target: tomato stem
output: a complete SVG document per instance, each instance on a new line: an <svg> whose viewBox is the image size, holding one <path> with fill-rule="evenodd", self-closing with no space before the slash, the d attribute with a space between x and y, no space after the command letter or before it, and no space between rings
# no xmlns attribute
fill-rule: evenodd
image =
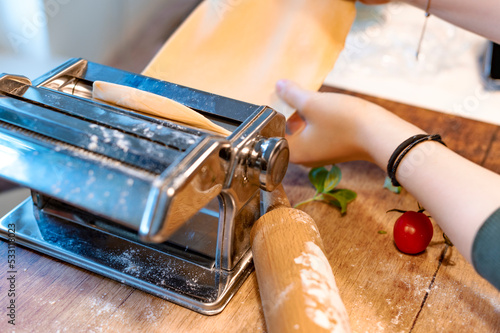
<svg viewBox="0 0 500 333"><path fill-rule="evenodd" d="M394 212L404 213L408 212L403 210L397 209L393 209L389 210L385 213Z"/></svg>

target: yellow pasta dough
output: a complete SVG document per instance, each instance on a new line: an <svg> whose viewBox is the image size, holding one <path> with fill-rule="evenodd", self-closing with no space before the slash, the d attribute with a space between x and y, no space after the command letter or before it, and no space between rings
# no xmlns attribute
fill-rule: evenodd
<svg viewBox="0 0 500 333"><path fill-rule="evenodd" d="M99 99L120 106L179 122L202 129L209 130L225 136L231 135L231 132L212 122L208 119L197 112L171 99L155 94L126 86L111 83L102 81L95 81L93 85L93 98Z"/></svg>
<svg viewBox="0 0 500 333"><path fill-rule="evenodd" d="M327 74L331 71L340 52L355 15L354 1L338 0L207 0L200 4L197 8L166 43L142 73L145 75L252 103L271 106L289 116L292 110L287 110L274 93L276 81L280 79L292 79L306 88L316 90L321 86Z"/></svg>

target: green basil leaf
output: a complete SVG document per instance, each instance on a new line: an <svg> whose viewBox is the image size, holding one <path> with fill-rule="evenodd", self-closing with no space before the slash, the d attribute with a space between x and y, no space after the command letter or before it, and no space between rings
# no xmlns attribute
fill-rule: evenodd
<svg viewBox="0 0 500 333"><path fill-rule="evenodd" d="M342 209L342 207L338 200L333 200L335 201L328 201L329 204L335 206L340 209Z"/></svg>
<svg viewBox="0 0 500 333"><path fill-rule="evenodd" d="M325 193L322 195L325 201L329 202L330 204L335 205L341 209L341 214L345 214L347 209L348 200L346 198L340 190L337 191L332 193Z"/></svg>
<svg viewBox="0 0 500 333"><path fill-rule="evenodd" d="M356 192L346 189L337 189L326 193L335 196L335 198L342 197L349 203L350 202L354 200L357 196Z"/></svg>
<svg viewBox="0 0 500 333"><path fill-rule="evenodd" d="M382 187L386 188L392 192L398 194L401 192L401 186L393 186L392 183L391 179L388 177L385 178L384 186Z"/></svg>
<svg viewBox="0 0 500 333"><path fill-rule="evenodd" d="M303 202L297 205L301 205L307 202L316 201L322 201L339 208L342 215L346 213L347 205L356 198L357 194L353 191L345 189L334 189L339 183L342 177L340 168L333 164L329 171L324 167L315 168L311 169L308 176L312 185L316 188L317 192L314 197Z"/></svg>
<svg viewBox="0 0 500 333"><path fill-rule="evenodd" d="M341 171L339 167L335 165L333 165L328 173L324 182L324 192L328 192L332 190L337 186L341 179Z"/></svg>
<svg viewBox="0 0 500 333"><path fill-rule="evenodd" d="M316 200L321 201L323 201L331 205L341 208L341 206L338 200L338 199L333 196L326 193L322 193L324 194L318 195Z"/></svg>
<svg viewBox="0 0 500 333"><path fill-rule="evenodd" d="M314 168L310 170L309 175L309 179L311 183L316 189L320 193L324 191L324 186L325 180L328 174L328 170L327 169L323 167L318 167L320 168Z"/></svg>
<svg viewBox="0 0 500 333"><path fill-rule="evenodd" d="M346 200L341 198L340 198L336 201L336 203L337 201L340 206L341 212L341 214L345 214L347 209L347 204L348 204Z"/></svg>

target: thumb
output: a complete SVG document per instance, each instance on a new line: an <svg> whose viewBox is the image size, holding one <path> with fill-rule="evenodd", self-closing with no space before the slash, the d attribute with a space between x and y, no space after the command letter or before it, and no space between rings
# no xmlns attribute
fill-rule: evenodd
<svg viewBox="0 0 500 333"><path fill-rule="evenodd" d="M276 84L276 91L277 95L289 105L297 110L301 113L312 93L312 92L303 89L293 82L288 80L279 80Z"/></svg>

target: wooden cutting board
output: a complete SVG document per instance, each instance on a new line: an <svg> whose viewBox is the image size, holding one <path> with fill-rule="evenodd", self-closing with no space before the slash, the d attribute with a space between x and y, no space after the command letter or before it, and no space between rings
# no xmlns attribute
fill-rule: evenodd
<svg viewBox="0 0 500 333"><path fill-rule="evenodd" d="M405 192L398 195L383 189L385 173L374 165L364 162L340 163L343 175L340 187L356 190L358 197L349 207L347 215L341 217L338 210L322 203L310 203L302 207L317 223L344 302L348 311L354 332L498 332L500 327L500 293L476 274L474 270L454 248L446 249L439 227L435 226L435 235L428 249L424 253L414 256L400 253L392 243L392 227L397 215L384 213L391 208L416 209L416 200ZM18 266L16 332L265 332L265 325L255 275L251 275L221 315L207 317L119 283L23 248L18 248L16 253ZM432 133L441 133L448 146L468 158L496 172L500 172L500 127L374 98L366 97ZM313 196L314 190L307 180L308 169L291 164L284 182L286 191L293 204ZM7 246L3 240L0 244L0 258L4 258L0 268L0 324L0 332L13 332L6 318L7 294ZM456 204L466 204L468 195L464 192L464 202ZM331 88L323 88L324 91L338 91ZM388 234L378 234L382 229Z"/></svg>

